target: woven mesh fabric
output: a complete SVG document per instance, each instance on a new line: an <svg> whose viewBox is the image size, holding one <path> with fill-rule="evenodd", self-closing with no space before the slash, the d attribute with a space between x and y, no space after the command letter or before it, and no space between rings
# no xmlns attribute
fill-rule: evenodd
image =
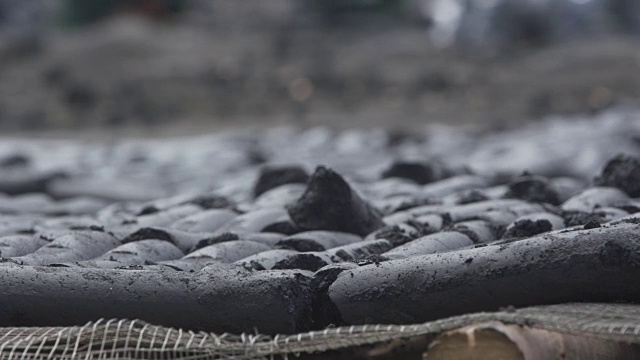
<svg viewBox="0 0 640 360"><path fill-rule="evenodd" d="M392 340L435 334L476 323L492 321L523 325L566 333L640 344L640 305L612 304L588 304L584 303L532 307L523 309L465 315L414 325L364 325L334 328L286 336L242 335L200 333L152 325L138 320L101 320L81 326L65 327L28 327L0 328L0 359L197 359L266 359L302 353L319 352L380 343Z"/></svg>

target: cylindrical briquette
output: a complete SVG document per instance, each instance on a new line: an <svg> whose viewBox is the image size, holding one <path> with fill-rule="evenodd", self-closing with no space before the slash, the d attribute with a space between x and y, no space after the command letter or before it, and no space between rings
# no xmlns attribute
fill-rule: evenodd
<svg viewBox="0 0 640 360"><path fill-rule="evenodd" d="M640 301L640 288L634 285L640 276L640 225L621 224L616 226L534 237L529 239L440 254L413 257L370 265L343 272L329 288L329 295L346 324L383 323L417 323L477 311L491 311L506 306L523 306L578 301L604 302L609 301Z"/></svg>
<svg viewBox="0 0 640 360"><path fill-rule="evenodd" d="M13 266L0 268L0 326L68 326L81 324L101 318L134 318L160 325L221 333L226 332L237 333L258 331L266 334L289 333L307 330L312 295L309 284L312 274L307 272L295 270L252 272L220 266L208 267L196 273L135 270L111 270L76 268L44 268Z"/></svg>

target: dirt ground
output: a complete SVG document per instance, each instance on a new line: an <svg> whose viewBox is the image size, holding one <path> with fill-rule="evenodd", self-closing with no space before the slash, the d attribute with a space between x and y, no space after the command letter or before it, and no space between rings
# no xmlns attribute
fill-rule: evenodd
<svg viewBox="0 0 640 360"><path fill-rule="evenodd" d="M629 39L607 38L523 52L513 56L490 60L474 59L430 46L425 28L417 24L364 26L293 26L285 23L268 30L258 27L204 29L187 21L165 24L154 23L131 16L121 16L80 32L50 31L28 54L0 51L0 129L7 133L77 129L85 131L106 131L135 134L189 133L230 127L287 125L306 126L323 124L339 128L384 126L406 130L419 128L428 123L481 124L492 127L512 126L553 114L592 113L616 104L633 104L640 96L640 43Z"/></svg>

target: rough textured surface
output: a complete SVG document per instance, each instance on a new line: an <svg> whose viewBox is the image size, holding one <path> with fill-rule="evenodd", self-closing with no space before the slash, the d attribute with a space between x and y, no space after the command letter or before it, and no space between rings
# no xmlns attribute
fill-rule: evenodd
<svg viewBox="0 0 640 360"><path fill-rule="evenodd" d="M510 305L519 306L577 301L640 301L640 291L627 285L640 275L640 238L638 225L594 229L587 232L575 232L551 236L542 236L525 240L448 253L385 262L343 272L329 288L330 298L337 307L344 321L349 324L380 323L405 323L420 322L475 311L489 311Z"/></svg>
<svg viewBox="0 0 640 360"><path fill-rule="evenodd" d="M139 270L116 270L15 267L0 267L0 281L4 290L0 295L0 326L73 325L104 317L137 318L171 326L220 332L251 332L255 329L265 333L289 333L305 330L309 323L308 314L312 295L309 290L310 274L299 271L251 273L237 269L214 266L203 270L196 275L177 272L159 272ZM22 286L10 286L18 283Z"/></svg>
<svg viewBox="0 0 640 360"><path fill-rule="evenodd" d="M620 188L634 182L634 171L614 171L619 186L598 186L589 183L613 150L632 153L639 133L630 123L612 123L613 115L586 122L540 122L537 127L515 131L476 133L435 129L430 137L397 138L384 131L276 130L262 134L244 133L181 139L130 140L108 144L70 141L8 139L0 143L0 159L8 159L0 177L17 177L29 183L43 174L64 173L36 192L18 193L10 183L0 183L0 272L6 273L2 295L2 325L84 322L93 317L140 317L157 324L177 324L194 329L251 330L254 324L263 332L290 332L349 322L387 321L412 322L476 310L492 310L509 304L522 305L562 301L636 301L635 268L638 201ZM384 174L392 164L433 157L446 169L459 169L425 184ZM271 166L281 169L318 168L306 184L284 183L254 197L254 188L260 172ZM528 168L532 175L520 175Z"/></svg>
<svg viewBox="0 0 640 360"><path fill-rule="evenodd" d="M348 232L364 236L383 226L382 220L379 212L364 201L339 174L330 169L321 166L316 169L309 182L306 190L296 204L288 207L288 211L295 224L300 228L306 230L331 230Z"/></svg>
<svg viewBox="0 0 640 360"><path fill-rule="evenodd" d="M559 196L557 192L546 178L538 176L527 175L523 175L512 181L509 185L509 189L506 196L534 202L542 202L554 205L559 205L560 201Z"/></svg>
<svg viewBox="0 0 640 360"><path fill-rule="evenodd" d="M640 158L626 155L618 155L606 164L600 176L596 178L595 183L596 185L617 187L625 192L632 197L640 197Z"/></svg>

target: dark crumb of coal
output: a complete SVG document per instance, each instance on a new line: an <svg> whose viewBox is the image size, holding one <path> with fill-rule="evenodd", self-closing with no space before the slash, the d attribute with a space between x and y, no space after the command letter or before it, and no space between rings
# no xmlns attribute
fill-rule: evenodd
<svg viewBox="0 0 640 360"><path fill-rule="evenodd" d="M357 260L357 265L362 266L374 264L375 265L379 267L380 263L390 260L388 258L382 255L377 254L373 254L366 257L358 261Z"/></svg>
<svg viewBox="0 0 640 360"><path fill-rule="evenodd" d="M595 179L595 185L615 187L620 189L632 197L640 197L640 158L621 154L619 154L607 162L600 176Z"/></svg>
<svg viewBox="0 0 640 360"><path fill-rule="evenodd" d="M258 165L266 163L268 160L268 158L267 154L256 146L254 146L249 149L246 154L249 164L254 165Z"/></svg>
<svg viewBox="0 0 640 360"><path fill-rule="evenodd" d="M423 134L423 133L400 129L392 129L387 131L387 147L392 148L401 145L411 144L412 143L417 144L424 143L428 141L427 135Z"/></svg>
<svg viewBox="0 0 640 360"><path fill-rule="evenodd" d="M243 268L250 271L261 271L266 270L263 265L256 261L251 261L249 264L245 263L243 264Z"/></svg>
<svg viewBox="0 0 640 360"><path fill-rule="evenodd" d="M71 230L88 230L95 231L104 232L105 230L103 226L93 225L89 225L91 226L72 226L68 228Z"/></svg>
<svg viewBox="0 0 640 360"><path fill-rule="evenodd" d="M149 160L148 159L147 155L143 153L137 153L131 155L128 160L130 164L140 164L144 163Z"/></svg>
<svg viewBox="0 0 640 360"><path fill-rule="evenodd" d="M56 217L68 216L71 214L67 211L57 210L59 211L53 211L48 213L49 216ZM14 214L16 213L8 212L3 212L3 214Z"/></svg>
<svg viewBox="0 0 640 360"><path fill-rule="evenodd" d="M447 212L443 212L445 213L441 213L440 215L442 219L442 227L445 227L452 224L453 222L451 215Z"/></svg>
<svg viewBox="0 0 640 360"><path fill-rule="evenodd" d="M193 251L212 245L216 244L230 241L239 240L239 236L236 234L227 232L220 235L209 238L203 239L198 242L191 251Z"/></svg>
<svg viewBox="0 0 640 360"><path fill-rule="evenodd" d="M84 84L69 84L66 89L64 93L64 102L69 106L75 109L80 110L89 110L96 104L98 97L97 93L90 87Z"/></svg>
<svg viewBox="0 0 640 360"><path fill-rule="evenodd" d="M285 184L305 184L309 180L309 176L303 167L296 165L268 165L270 166L265 166L261 169L253 189L254 198L269 190Z"/></svg>
<svg viewBox="0 0 640 360"><path fill-rule="evenodd" d="M485 194L475 189L473 189L463 193L458 200L458 204L468 204L483 201L490 200L490 198Z"/></svg>
<svg viewBox="0 0 640 360"><path fill-rule="evenodd" d="M547 232L552 230L552 224L547 220L538 220L534 221L526 219L526 220L517 221L512 228L509 229L504 233L503 238L507 239L510 238L519 238L528 237Z"/></svg>
<svg viewBox="0 0 640 360"><path fill-rule="evenodd" d="M205 209L219 209L232 207L234 204L226 198L222 196L210 194L211 195L201 195L189 200L184 204L194 204L199 206Z"/></svg>
<svg viewBox="0 0 640 360"><path fill-rule="evenodd" d="M174 265L168 264L164 265L176 271L180 271L180 272L184 271L183 269ZM191 272L193 272L193 270L188 271Z"/></svg>
<svg viewBox="0 0 640 360"><path fill-rule="evenodd" d="M56 263L51 264L47 265L48 267L63 268L69 268L70 266L66 264Z"/></svg>
<svg viewBox="0 0 640 360"><path fill-rule="evenodd" d="M300 232L300 230L292 223L288 221L283 221L281 222L277 222L269 225L262 229L262 232L271 232L278 233L286 235L292 235Z"/></svg>
<svg viewBox="0 0 640 360"><path fill-rule="evenodd" d="M335 254L335 256L343 261L353 261L353 257L349 253L342 249L340 250L338 250Z"/></svg>
<svg viewBox="0 0 640 360"><path fill-rule="evenodd" d="M392 177L408 179L422 185L435 181L440 179L440 175L433 167L426 163L421 162L401 161L397 161L391 165L389 169L385 170L382 174L382 178L392 178Z"/></svg>
<svg viewBox="0 0 640 360"><path fill-rule="evenodd" d="M505 197L519 199L533 202L544 203L548 203L554 205L560 205L560 200L559 195L550 182L546 178L539 176L525 174L511 181L508 185L509 189Z"/></svg>
<svg viewBox="0 0 640 360"><path fill-rule="evenodd" d="M394 247L400 246L415 239L406 233L396 225L388 226L378 231L375 236L376 239L384 239L390 241Z"/></svg>
<svg viewBox="0 0 640 360"><path fill-rule="evenodd" d="M640 215L639 217L635 217L618 220L611 223L613 225L615 225L623 223L636 224L640 224Z"/></svg>
<svg viewBox="0 0 640 360"><path fill-rule="evenodd" d="M137 231L131 234L122 240L122 244L144 240L151 239L155 239L167 241L173 243L174 239L166 232L158 229L148 228L142 228Z"/></svg>
<svg viewBox="0 0 640 360"><path fill-rule="evenodd" d="M593 229L602 227L600 223L596 220L592 220L585 224L583 228L586 230L587 229Z"/></svg>
<svg viewBox="0 0 640 360"><path fill-rule="evenodd" d="M297 255L289 257L276 263L273 267L273 269L296 269L313 271L314 272L327 265L327 262L319 257L312 254L297 254Z"/></svg>
<svg viewBox="0 0 640 360"><path fill-rule="evenodd" d="M410 237L414 240L420 237L432 234L433 232L428 223L422 223L416 220L412 219L406 221L406 224L411 226L417 230L409 233Z"/></svg>
<svg viewBox="0 0 640 360"><path fill-rule="evenodd" d="M14 154L1 159L0 160L0 167L5 168L20 167L24 167L29 165L30 163L30 157L29 159L26 155L20 154Z"/></svg>
<svg viewBox="0 0 640 360"><path fill-rule="evenodd" d="M67 248L66 246L61 244L56 244L55 243L47 245L47 248L57 248L62 249Z"/></svg>
<svg viewBox="0 0 640 360"><path fill-rule="evenodd" d="M599 214L586 213L575 211L565 211L560 214L564 220L567 227L577 226L584 225L592 221L596 221L601 222L602 218Z"/></svg>
<svg viewBox="0 0 640 360"><path fill-rule="evenodd" d="M380 228L384 225L379 211L359 197L339 174L330 169L320 165L311 177L303 194L297 202L287 207L288 212L295 225L302 230L326 230L341 231L365 236Z"/></svg>
<svg viewBox="0 0 640 360"><path fill-rule="evenodd" d="M477 233L468 227L463 224L462 225L458 224L450 224L448 225L443 227L441 231L442 232L457 232L465 235L475 244L481 242Z"/></svg>
<svg viewBox="0 0 640 360"><path fill-rule="evenodd" d="M506 227L508 226L503 226L495 225L495 235L496 239L500 239L503 238L506 231Z"/></svg>
<svg viewBox="0 0 640 360"><path fill-rule="evenodd" d="M640 206L635 205L631 204L623 204L621 205L614 205L614 207L618 208L625 211L630 214L634 214L640 212Z"/></svg>
<svg viewBox="0 0 640 360"><path fill-rule="evenodd" d="M125 266L118 267L115 269L124 270L144 270L144 267L141 265L129 265Z"/></svg>
<svg viewBox="0 0 640 360"><path fill-rule="evenodd" d="M323 246L314 241L307 239L298 239L294 237L279 241L276 247L282 249L286 249L295 250L301 252L312 252L323 251L327 249Z"/></svg>
<svg viewBox="0 0 640 360"><path fill-rule="evenodd" d="M143 207L136 215L136 216L140 216L153 214L158 212L160 211L156 206L152 205L150 205Z"/></svg>
<svg viewBox="0 0 640 360"><path fill-rule="evenodd" d="M401 204L394 208L392 212L396 212L406 210L417 207L421 206L439 204L440 202L432 198L426 197L417 197L412 199L404 201Z"/></svg>

